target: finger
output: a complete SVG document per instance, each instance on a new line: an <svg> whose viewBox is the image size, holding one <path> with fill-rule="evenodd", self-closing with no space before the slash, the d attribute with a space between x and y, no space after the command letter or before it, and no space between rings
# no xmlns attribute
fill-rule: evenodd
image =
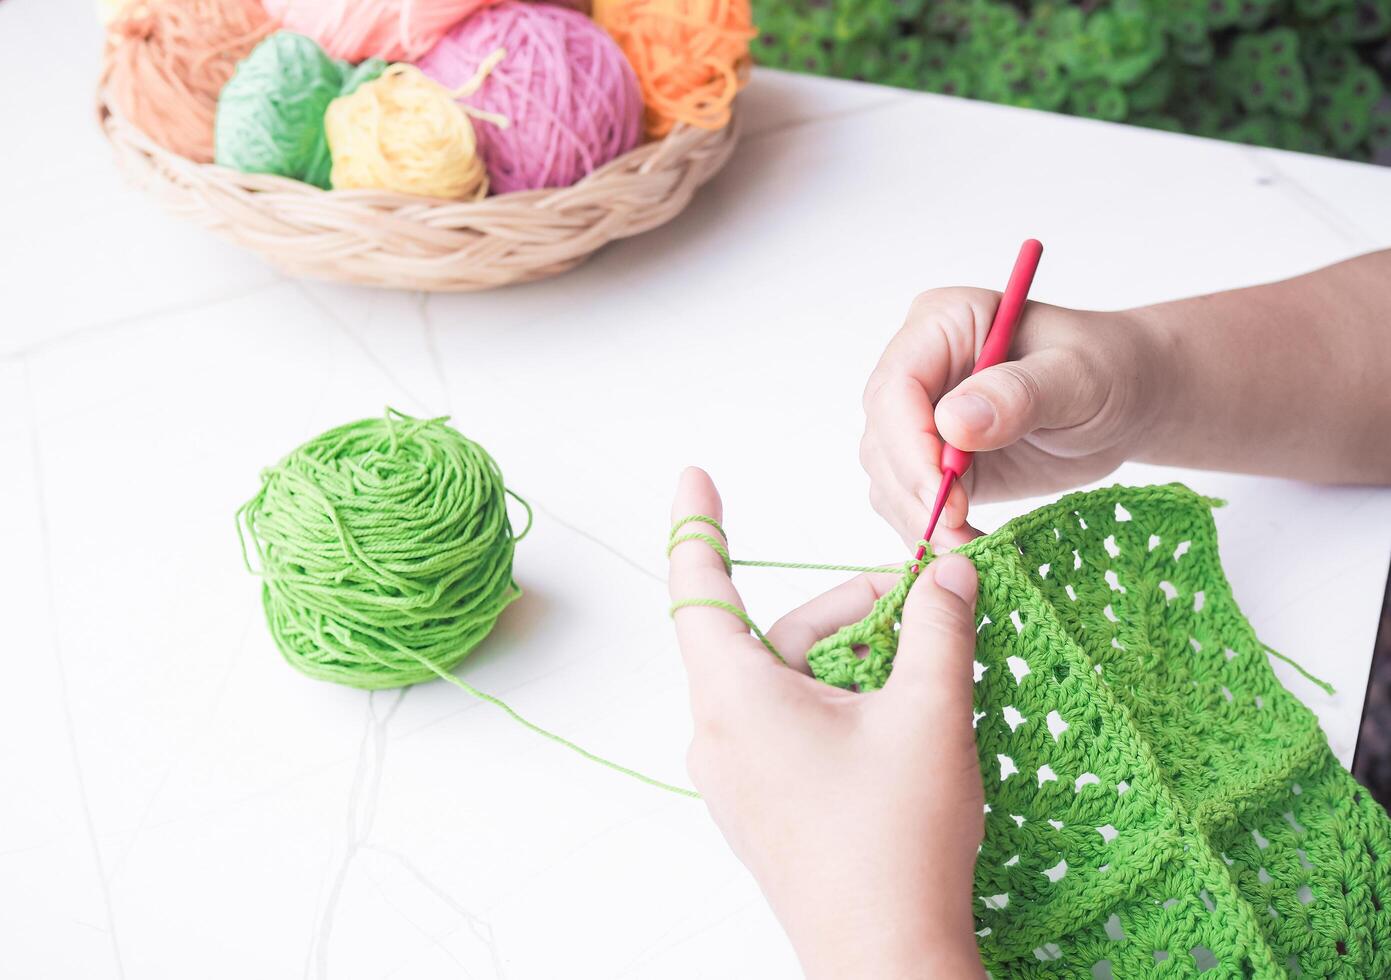
<svg viewBox="0 0 1391 980"><path fill-rule="evenodd" d="M916 298L904 325L887 346L867 384L863 399L869 433L873 433L903 495L894 505L907 524L924 527L940 484L941 439L932 404L969 372L1000 300L999 294L984 290L954 288L927 292ZM965 488L953 487L939 521L947 528L960 527L968 512ZM914 541L922 532L897 526L906 541Z"/></svg>
<svg viewBox="0 0 1391 980"><path fill-rule="evenodd" d="M925 388L915 378L901 376L887 380L879 389L868 409L868 425L874 429L876 445L881 456L880 469L891 475L903 498L896 506L906 520L918 515L925 519L909 521L924 528L940 484L942 441L938 434L931 401ZM941 522L948 527L958 526L965 519L966 505L964 493L954 492L943 511ZM918 531L902 533L922 534Z"/></svg>
<svg viewBox="0 0 1391 980"><path fill-rule="evenodd" d="M905 601L897 651L892 672L884 691L916 713L929 712L950 726L971 718L973 685L972 659L975 647L975 612L978 577L970 558L950 552L935 559L915 582Z"/></svg>
<svg viewBox="0 0 1391 980"><path fill-rule="evenodd" d="M914 496L901 487L889 464L886 456L871 434L867 433L861 445L861 463L870 475L869 500L872 507L900 536L906 545L911 548L921 535L930 511Z"/></svg>
<svg viewBox="0 0 1391 980"><path fill-rule="evenodd" d="M979 342L983 342L1001 295L987 290L954 287L926 291L914 299L903 325L887 345L868 380L863 395L863 406L868 411L880 388L894 378L906 375L916 379L934 399L945 393L953 381L968 374Z"/></svg>
<svg viewBox="0 0 1391 980"><path fill-rule="evenodd" d="M686 521L675 532L673 539L688 538L673 546L669 557L669 593L673 603L714 600L742 612L744 604L730 579L722 552L727 555L727 542L719 529L705 522L686 520L694 516L705 516L717 522L722 518L722 503L713 482L703 470L691 466L681 473L671 512L673 522ZM731 657L724 655L731 646L736 653L769 657L750 636L748 625L728 609L704 606L684 606L674 611L678 640L688 673L693 677L730 666Z"/></svg>
<svg viewBox="0 0 1391 980"><path fill-rule="evenodd" d="M720 527L697 519L704 516L718 524L722 518L722 502L710 476L697 467L689 467L680 474L671 512L673 528L669 559L669 595L674 602L702 599L713 599L731 603L742 609L742 602L730 579L727 565L728 545ZM740 621L726 612L711 608L691 607L679 610L676 617L678 632L684 639L745 633L746 629Z"/></svg>
<svg viewBox="0 0 1391 980"><path fill-rule="evenodd" d="M804 673L809 673L805 658L806 653L814 643L843 627L864 618L878 599L893 588L899 579L897 574L865 573L840 584L785 615L768 631L768 638L793 667Z"/></svg>
<svg viewBox="0 0 1391 980"><path fill-rule="evenodd" d="M672 570L688 571L702 569L716 571L728 577L727 560L728 546L720 525L723 518L722 500L709 475L699 468L692 466L683 470L679 477L670 517L673 527L672 540L686 536L689 540L672 545L669 556ZM687 522L676 528L677 521Z"/></svg>
<svg viewBox="0 0 1391 980"><path fill-rule="evenodd" d="M876 480L872 478L869 497L872 508L898 532L906 547L913 551L922 538L930 522L931 510L917 495L902 488L892 476ZM965 521L954 527L949 526L945 520L940 519L932 535L933 544L952 549L980 534ZM963 480L953 482L944 512L949 507L954 507L965 513L968 508L968 497ZM875 464L884 468L888 464Z"/></svg>
<svg viewBox="0 0 1391 980"><path fill-rule="evenodd" d="M910 551L916 550L930 524L931 510L921 505L916 496L907 493L895 484L871 486L870 500L873 507L897 530ZM966 520L956 527L950 527L943 521L939 521L933 529L930 540L936 552L954 549L983 534ZM968 471L966 479L953 482L948 500L960 497L962 510L968 509L968 494L964 488L973 471Z"/></svg>
<svg viewBox="0 0 1391 980"><path fill-rule="evenodd" d="M870 477L869 500L874 510L900 534L906 544L911 544L921 533L920 529L929 512L917 498L903 490L871 426L867 428L860 445L860 463Z"/></svg>
<svg viewBox="0 0 1391 980"><path fill-rule="evenodd" d="M1026 355L1017 361L1003 363L966 379L940 401L935 418L945 438L962 450L973 452L1004 448L1040 429L1060 429L1083 424L1100 412L1105 394L1077 355L1055 347Z"/></svg>
<svg viewBox="0 0 1391 980"><path fill-rule="evenodd" d="M978 537L984 533L967 522L956 528L939 528L935 530L931 540L935 551L939 552L954 549Z"/></svg>

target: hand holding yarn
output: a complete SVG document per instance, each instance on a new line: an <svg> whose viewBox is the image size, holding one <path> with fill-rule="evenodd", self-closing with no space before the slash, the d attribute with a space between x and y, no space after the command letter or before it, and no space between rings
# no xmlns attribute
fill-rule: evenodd
<svg viewBox="0 0 1391 980"><path fill-rule="evenodd" d="M879 594L899 584L899 575L862 576L795 610L767 633L796 670L779 664L727 608L743 609L725 565L720 500L706 473L691 468L682 475L672 510L675 538L688 537L671 550L670 587L672 600L723 601L721 608L682 607L674 617L688 675L695 732L688 757L691 776L732 849L754 875L787 932L809 977L983 976L972 920L972 874L983 831L983 791L972 724L976 573L969 558L943 555L916 579L905 605L895 670L884 690L868 696L832 688L808 676L800 656L816 639L865 616Z"/></svg>
<svg viewBox="0 0 1391 980"><path fill-rule="evenodd" d="M485 122L478 127L479 151L496 193L569 185L640 143L643 103L637 80L622 52L602 30L581 13L548 3L507 1L481 10L452 28L418 63L424 73L449 88L465 83L497 49L506 49L509 57L495 67L468 102L472 106L507 118L511 125L506 130Z"/></svg>

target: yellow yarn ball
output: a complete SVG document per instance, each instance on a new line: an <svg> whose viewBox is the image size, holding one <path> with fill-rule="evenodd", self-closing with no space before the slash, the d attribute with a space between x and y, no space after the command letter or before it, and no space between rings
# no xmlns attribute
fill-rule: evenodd
<svg viewBox="0 0 1391 980"><path fill-rule="evenodd" d="M331 184L334 189L375 189L437 198L477 200L487 195L488 175L477 153L475 132L464 107L456 101L456 95L409 64L393 64L380 77L331 102L325 117L325 130L332 156Z"/></svg>

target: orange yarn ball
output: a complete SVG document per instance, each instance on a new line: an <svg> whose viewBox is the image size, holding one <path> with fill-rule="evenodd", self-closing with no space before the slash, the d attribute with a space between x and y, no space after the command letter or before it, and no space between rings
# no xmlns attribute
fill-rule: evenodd
<svg viewBox="0 0 1391 980"><path fill-rule="evenodd" d="M646 109L645 130L652 139L666 135L676 123L682 122L706 129L718 129L728 123L733 99L746 80L750 62L749 43L755 37L749 0L594 0L594 18L615 39L631 63L641 86Z"/></svg>
<svg viewBox="0 0 1391 980"><path fill-rule="evenodd" d="M102 83L116 110L160 145L193 161L212 162L214 122L218 95L239 62L274 27L257 0L138 0L123 7L108 26Z"/></svg>

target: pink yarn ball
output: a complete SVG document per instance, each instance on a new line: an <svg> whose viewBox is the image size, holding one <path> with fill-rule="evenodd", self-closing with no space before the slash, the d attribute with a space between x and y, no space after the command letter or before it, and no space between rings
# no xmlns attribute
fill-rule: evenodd
<svg viewBox="0 0 1391 980"><path fill-rule="evenodd" d="M500 48L507 52L476 93L463 99L468 105L505 116L511 124L505 129L479 118L474 121L480 152L495 193L568 185L634 147L640 142L643 105L635 74L615 42L590 19L574 10L550 4L506 1L479 11L453 28L417 64L424 73L452 90L469 80L485 57Z"/></svg>
<svg viewBox="0 0 1391 980"><path fill-rule="evenodd" d="M355 62L375 56L391 61L413 61L436 44L448 29L468 16L490 0L263 0L264 9L283 29L309 36L334 57Z"/></svg>

